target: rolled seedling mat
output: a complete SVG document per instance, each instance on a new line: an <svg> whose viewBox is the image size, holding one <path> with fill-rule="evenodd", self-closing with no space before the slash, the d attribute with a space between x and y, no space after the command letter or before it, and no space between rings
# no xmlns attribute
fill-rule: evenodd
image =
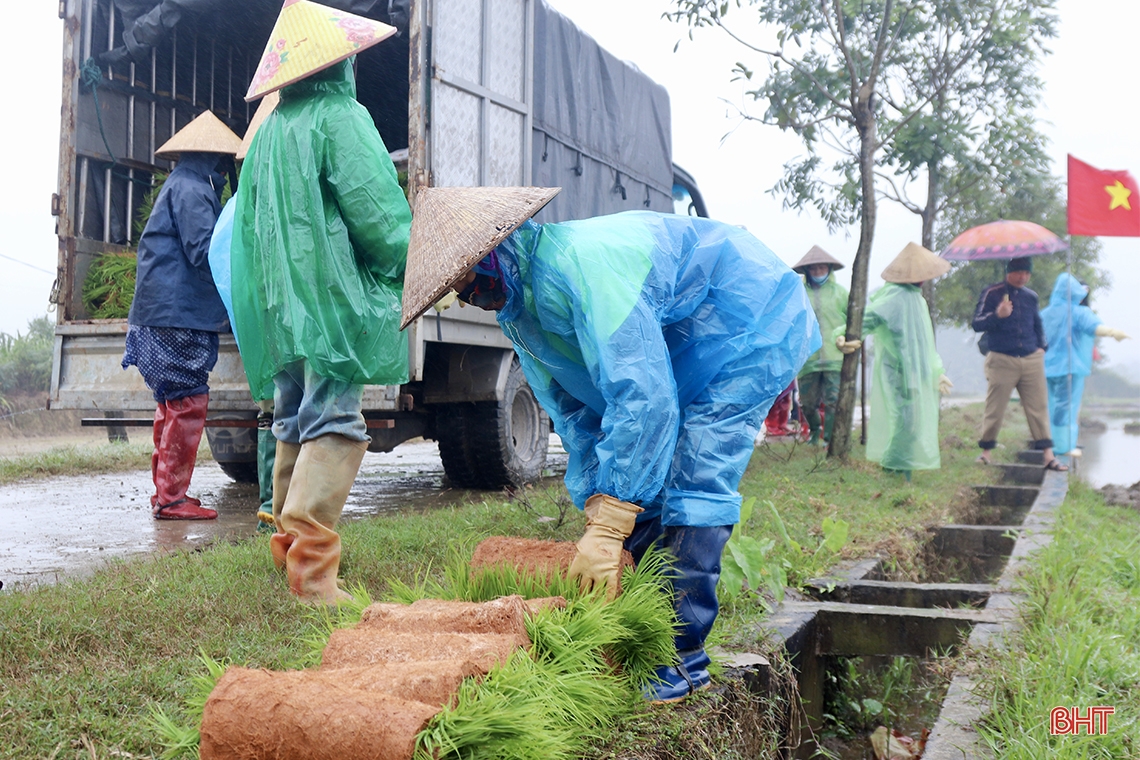
<svg viewBox="0 0 1140 760"><path fill-rule="evenodd" d="M521 596L513 595L486 602L473 602L431 599L419 600L410 605L400 604L376 603L364 609L359 626L394 633L411 633L426 632L510 634L521 637L529 643L526 631L526 619L528 609Z"/></svg>
<svg viewBox="0 0 1140 760"><path fill-rule="evenodd" d="M399 698L381 692L350 687L312 671L273 671L230 668L218 681L204 707L200 731L200 760L364 760L412 760L417 736L442 707Z"/></svg>
<svg viewBox="0 0 1140 760"><path fill-rule="evenodd" d="M500 536L492 536L479 543L474 551L470 565L472 570L499 567L508 567L543 578L549 578L555 575L565 576L578 552L574 542L559 542ZM628 551L622 550L621 570L634 566L633 557Z"/></svg>
<svg viewBox="0 0 1140 760"><path fill-rule="evenodd" d="M351 628L334 630L322 654L321 669L332 669L388 663L405 663L436 660L465 660L475 663L484 674L494 666L505 662L515 650L531 646L526 635L506 634L437 633L426 631L415 633L391 633L364 626Z"/></svg>

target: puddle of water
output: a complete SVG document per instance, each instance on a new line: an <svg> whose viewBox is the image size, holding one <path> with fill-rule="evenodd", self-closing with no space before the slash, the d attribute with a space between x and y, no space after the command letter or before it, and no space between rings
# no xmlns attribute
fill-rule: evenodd
<svg viewBox="0 0 1140 760"><path fill-rule="evenodd" d="M192 549L220 540L233 540L255 536L259 501L257 485L234 483L213 461L203 461L196 467L190 493L220 513L213 521L154 521L148 499L153 489L149 470L91 476L61 477L26 482L0 488L0 578L6 591L37 583L52 583L64 578L89 574L110 558L125 558L161 551ZM419 510L459 503L480 492L446 488L436 443L428 441L408 442L387 453L367 453L342 514L349 519L404 510ZM565 469L567 456L556 436L552 436L547 467L560 475Z"/></svg>
<svg viewBox="0 0 1140 760"><path fill-rule="evenodd" d="M1140 435L1124 433L1124 426L1131 420L1119 418L1098 418L1107 426L1103 432L1096 433L1086 429L1081 430L1079 438L1083 451L1077 466L1077 475L1096 489L1108 484L1128 486L1140 480L1140 468L1136 467L1140 459Z"/></svg>

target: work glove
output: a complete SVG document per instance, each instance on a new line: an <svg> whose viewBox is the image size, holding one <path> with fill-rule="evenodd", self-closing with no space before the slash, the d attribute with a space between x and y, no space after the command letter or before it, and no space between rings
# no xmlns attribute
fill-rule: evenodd
<svg viewBox="0 0 1140 760"><path fill-rule="evenodd" d="M857 339L847 340L842 336L836 338L835 345L845 355L853 353L859 350L862 345L862 341Z"/></svg>
<svg viewBox="0 0 1140 760"><path fill-rule="evenodd" d="M442 312L455 303L457 299L457 294L452 290L450 290L442 296L433 306L436 312Z"/></svg>
<svg viewBox="0 0 1140 760"><path fill-rule="evenodd" d="M620 590L620 564L624 541L632 533L637 515L643 511L641 507L604 494L597 494L586 500L585 511L588 518L585 532L577 544L577 554L569 569L568 578L580 580L580 589L584 594L605 585L607 599L614 599Z"/></svg>
<svg viewBox="0 0 1140 760"><path fill-rule="evenodd" d="M1096 335L1113 338L1118 341L1130 338L1131 337L1119 329L1108 327L1100 324L1096 329Z"/></svg>
<svg viewBox="0 0 1140 760"><path fill-rule="evenodd" d="M951 390L954 386L950 379L943 373L938 380L938 387L940 395L950 395Z"/></svg>

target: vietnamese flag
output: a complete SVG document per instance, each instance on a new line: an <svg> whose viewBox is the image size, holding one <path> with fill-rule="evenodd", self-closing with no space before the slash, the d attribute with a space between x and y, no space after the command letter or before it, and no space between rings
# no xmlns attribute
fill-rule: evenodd
<svg viewBox="0 0 1140 760"><path fill-rule="evenodd" d="M1099 170L1068 155L1068 232L1072 235L1103 236L1140 236L1140 194L1136 180L1126 171Z"/></svg>

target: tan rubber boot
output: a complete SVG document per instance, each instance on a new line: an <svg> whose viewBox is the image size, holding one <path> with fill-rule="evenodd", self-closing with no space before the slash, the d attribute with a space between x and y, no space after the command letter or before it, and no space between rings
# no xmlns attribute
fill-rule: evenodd
<svg viewBox="0 0 1140 760"><path fill-rule="evenodd" d="M341 550L340 538L334 530L368 445L336 434L329 434L302 444L278 521L279 529L293 539L286 552L286 569L291 590L302 602L334 604L352 598L337 587L337 580Z"/></svg>
<svg viewBox="0 0 1140 760"><path fill-rule="evenodd" d="M284 569L286 564L286 554L294 539L293 535L282 532L280 518L296 463L301 450L301 445L277 441L273 474L273 489L272 508L275 525L278 531L270 537L270 548L277 569Z"/></svg>

